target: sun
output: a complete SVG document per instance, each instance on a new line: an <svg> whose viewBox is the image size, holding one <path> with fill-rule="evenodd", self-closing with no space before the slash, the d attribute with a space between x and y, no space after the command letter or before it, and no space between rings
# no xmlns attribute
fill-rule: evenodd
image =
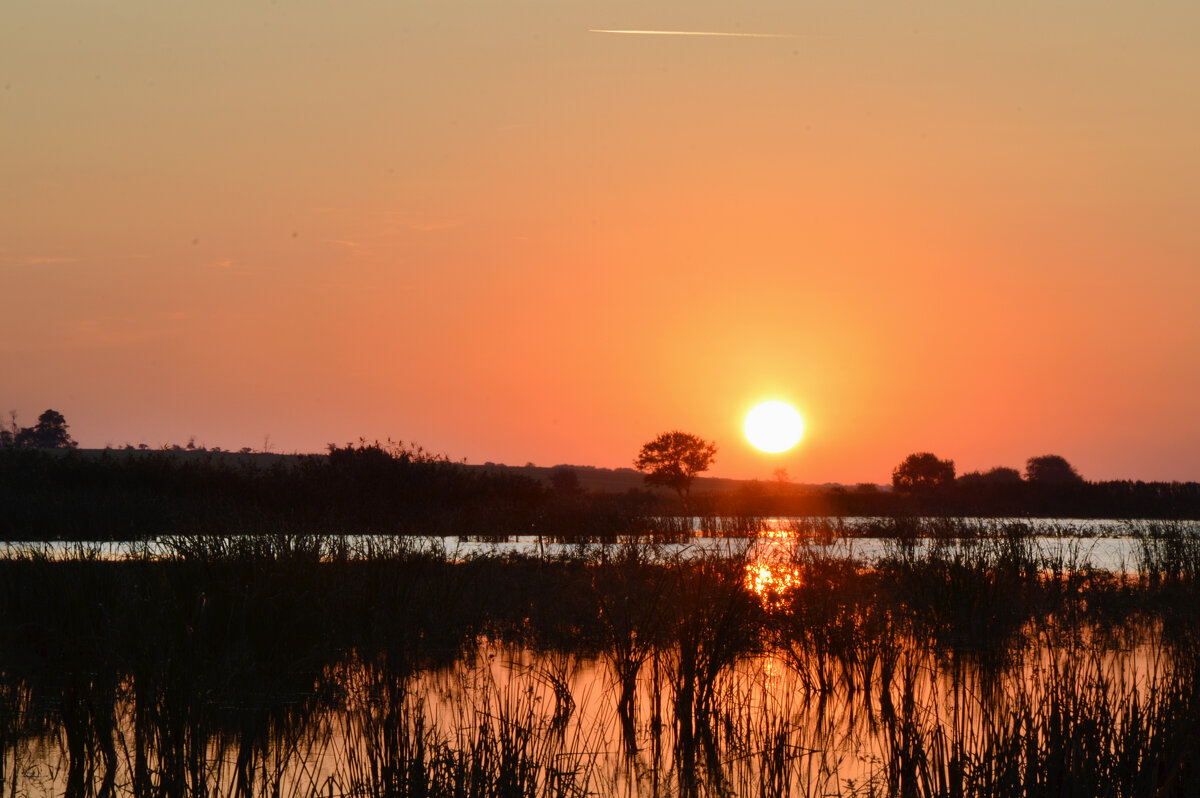
<svg viewBox="0 0 1200 798"><path fill-rule="evenodd" d="M746 416L744 430L747 438L756 448L769 453L779 453L794 447L803 434L803 422L799 414L793 407L782 401L767 401L757 405Z"/></svg>

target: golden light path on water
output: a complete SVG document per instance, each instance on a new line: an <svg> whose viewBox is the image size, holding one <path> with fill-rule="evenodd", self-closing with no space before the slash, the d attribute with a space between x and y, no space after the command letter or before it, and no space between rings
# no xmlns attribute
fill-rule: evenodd
<svg viewBox="0 0 1200 798"><path fill-rule="evenodd" d="M752 552L752 560L746 566L747 587L765 601L779 600L780 595L800 582L799 570L792 563L792 548L797 535L784 524L767 522L767 526L761 534Z"/></svg>

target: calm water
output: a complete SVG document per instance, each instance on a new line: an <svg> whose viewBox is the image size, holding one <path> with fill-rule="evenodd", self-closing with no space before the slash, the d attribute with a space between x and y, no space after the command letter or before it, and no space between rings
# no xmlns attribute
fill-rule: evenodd
<svg viewBox="0 0 1200 798"><path fill-rule="evenodd" d="M615 674L608 660L563 653L537 653L484 643L477 652L449 666L402 680L352 659L324 674L312 691L267 714L206 704L202 696L188 696L190 718L182 730L161 729L139 715L133 691L119 693L111 708L111 725L99 729L114 739L111 772L93 747L79 748L91 757L84 794L104 794L107 776L112 795L136 795L138 761L153 783L170 783L177 758L193 761L175 785L210 795L349 796L408 794L414 766L426 777L454 780L461 770L512 781L507 789L479 794L614 796L667 795L754 795L843 796L895 794L905 758L916 748L954 748L965 761L985 762L1003 732L1016 733L1064 690L1073 690L1096 713L1109 713L1113 724L1127 724L1154 704L1154 692L1169 681L1169 667L1150 645L1089 655L1065 645L1041 645L999 674L967 665L948 665L915 646L901 656L893 683L872 689L845 673L827 693L813 692L802 675L804 659L779 653L744 657L717 678L711 700L686 731L673 710L678 694L678 656L667 654L647 664L630 710L619 709ZM10 735L2 741L6 787L18 795L71 794L71 735L51 712L38 733ZM154 741L171 741L185 750L164 752ZM315 701L315 695L337 695L333 701ZM75 728L75 736L95 735Z"/></svg>
<svg viewBox="0 0 1200 798"><path fill-rule="evenodd" d="M897 539L859 535L888 519L864 518L820 519L789 518L755 519L756 535L706 534L707 522L698 518L693 521L691 533L682 542L657 542L648 547L648 556L665 561L714 554L751 554L752 558L774 561L786 547L803 546L815 555L858 559L867 565L897 552ZM974 536L993 537L1012 525L1030 533L1034 554L1049 567L1076 566L1123 573L1133 570L1144 538L1165 522L1094 519L959 519L955 521ZM625 545L643 543L646 538L605 543L561 542L538 536L514 536L499 540L433 536L404 538L404 544L414 550L444 553L449 559L510 555L556 557L578 555L599 556ZM67 559L82 556L113 560L135 557L163 558L177 553L180 539L165 536L145 541L0 543L0 558L31 554L52 559ZM353 551L395 544L394 537L357 535L341 537ZM912 540L912 551L919 557L940 543L929 537ZM823 533L814 535L814 526Z"/></svg>

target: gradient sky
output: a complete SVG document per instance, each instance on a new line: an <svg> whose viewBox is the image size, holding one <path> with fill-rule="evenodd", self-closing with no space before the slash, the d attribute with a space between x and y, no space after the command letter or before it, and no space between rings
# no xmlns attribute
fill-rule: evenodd
<svg viewBox="0 0 1200 798"><path fill-rule="evenodd" d="M27 425L47 406L63 412L81 445L198 443L319 452L327 443L390 436L473 462L629 466L643 441L674 427L717 441L716 476L769 478L781 466L797 481L884 482L907 453L926 450L954 459L962 473L1058 452L1088 477L1200 480L1200 5L1193 2L767 2L396 2L97 2L7 0L0 32L0 409L16 408ZM786 455L756 454L740 434L744 412L766 397L791 401L806 418L806 439ZM790 38L651 36L593 33L592 28L787 34Z"/></svg>

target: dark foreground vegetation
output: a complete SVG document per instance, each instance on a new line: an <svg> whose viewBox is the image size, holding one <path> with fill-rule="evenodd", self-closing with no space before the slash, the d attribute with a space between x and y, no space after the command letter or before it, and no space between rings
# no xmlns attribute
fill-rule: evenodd
<svg viewBox="0 0 1200 798"><path fill-rule="evenodd" d="M503 471L471 470L417 448L388 443L330 448L328 455L276 458L266 467L252 456L213 454L190 455L172 451L105 451L94 456L71 450L0 449L0 537L10 540L131 540L150 536L219 530L230 534L274 532L458 534L481 530L497 534L517 534L530 530L543 510L546 491L535 481Z"/></svg>
<svg viewBox="0 0 1200 798"><path fill-rule="evenodd" d="M952 523L894 523L891 553L874 564L825 556L802 540L762 551L656 558L653 542L581 547L569 558L453 558L437 551L308 535L180 538L166 557L100 560L82 548L68 561L52 561L32 547L0 563L0 794L373 796L678 795L1187 796L1200 794L1200 546L1195 524L1150 526L1130 575L1092 570L1070 556L1040 559L1022 525L997 526L996 534L963 538ZM747 576L764 569L775 575L762 590Z"/></svg>
<svg viewBox="0 0 1200 798"><path fill-rule="evenodd" d="M885 492L874 488L814 490L778 483L745 482L740 488L717 494L692 491L691 495L635 490L616 493L584 492L571 469L557 469L545 483L508 469L468 467L408 446L388 442L331 448L328 454L268 458L262 455L177 451L108 450L88 453L79 450L0 447L0 540L130 540L163 535L220 531L226 534L292 532L324 534L370 533L474 536L526 534L593 539L645 531L645 518L664 515L733 516L953 516L1123 518L1200 518L1200 486L1194 483L1054 482L960 478L953 482Z"/></svg>

